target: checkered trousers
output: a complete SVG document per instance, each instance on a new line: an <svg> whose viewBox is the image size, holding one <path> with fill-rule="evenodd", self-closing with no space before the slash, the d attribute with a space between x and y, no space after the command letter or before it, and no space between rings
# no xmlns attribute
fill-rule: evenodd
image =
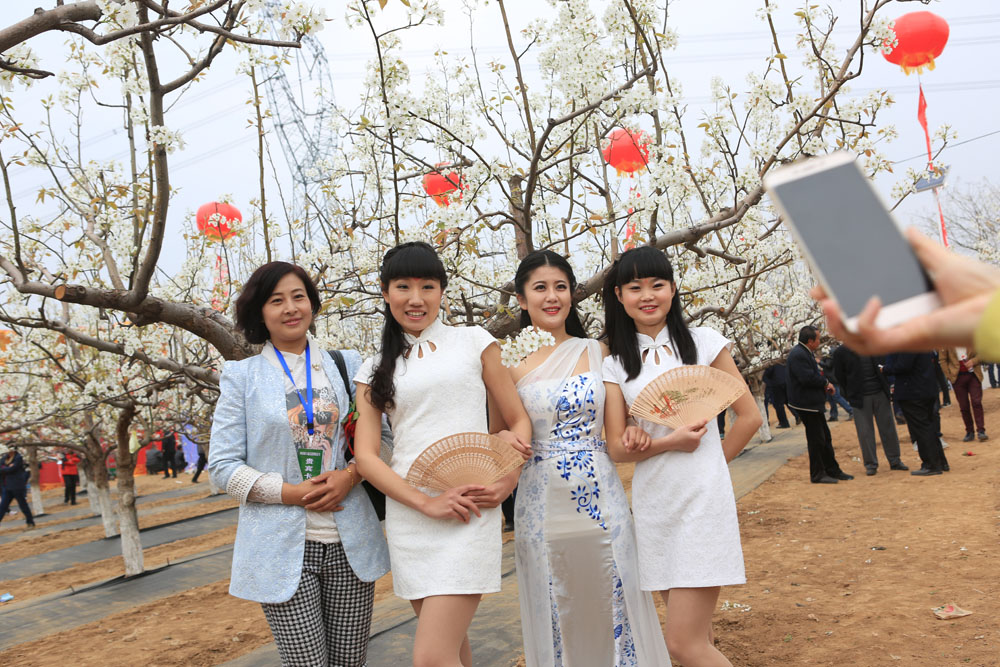
<svg viewBox="0 0 1000 667"><path fill-rule="evenodd" d="M306 541L301 582L293 597L285 603L262 603L263 610L277 645L282 667L362 667L366 661L374 595L374 582L364 582L357 577L349 564L342 545Z"/></svg>

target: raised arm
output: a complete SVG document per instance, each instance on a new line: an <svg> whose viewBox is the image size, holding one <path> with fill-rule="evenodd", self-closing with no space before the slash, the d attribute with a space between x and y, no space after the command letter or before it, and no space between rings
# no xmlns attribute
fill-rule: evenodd
<svg viewBox="0 0 1000 667"><path fill-rule="evenodd" d="M726 436L722 443L723 450L727 463L732 460L740 453L760 427L763 420L752 395L748 389L731 407L738 419L726 429ZM744 381L728 349L723 348L712 363L712 367L725 372L737 378L745 385Z"/></svg>
<svg viewBox="0 0 1000 667"><path fill-rule="evenodd" d="M492 344L486 347L481 354L483 380L496 411L502 419L507 428L497 434L506 439L526 458L530 455L530 445L532 434L530 419L522 404L509 371L502 365L500 351L498 345Z"/></svg>

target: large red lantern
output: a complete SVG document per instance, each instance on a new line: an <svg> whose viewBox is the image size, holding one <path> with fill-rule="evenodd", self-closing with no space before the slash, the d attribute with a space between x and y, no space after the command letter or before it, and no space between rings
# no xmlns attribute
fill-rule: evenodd
<svg viewBox="0 0 1000 667"><path fill-rule="evenodd" d="M946 20L929 11L917 11L903 15L896 20L893 29L897 39L897 44L890 53L883 53L886 60L901 67L905 73L920 72L925 67L933 71L935 64L935 59L941 55L948 40L950 29Z"/></svg>
<svg viewBox="0 0 1000 667"><path fill-rule="evenodd" d="M242 217L240 211L235 207L227 203L212 202L203 205L196 211L196 221L198 229L210 240L223 242L234 236L236 223L242 223ZM220 312L224 309L229 297L229 279L228 262L222 257L221 248L217 254L213 276L212 307Z"/></svg>
<svg viewBox="0 0 1000 667"><path fill-rule="evenodd" d="M227 203L212 202L203 205L196 211L196 221L198 229L210 240L221 241L228 240L235 232L235 223L242 222L242 216L237 208Z"/></svg>
<svg viewBox="0 0 1000 667"><path fill-rule="evenodd" d="M606 145L602 152L603 157L607 163L614 167L619 175L626 174L631 178L636 172L647 168L649 161L649 138L641 131L633 132L620 127L609 134ZM632 218L633 208L629 207L626 228L625 249L636 246L634 238L636 228L635 222ZM630 198L639 196L634 187L630 187Z"/></svg>
<svg viewBox="0 0 1000 667"><path fill-rule="evenodd" d="M893 27L897 40L897 44L890 53L883 53L884 57L891 63L899 65L908 76L913 71L921 72L925 66L932 71L935 67L935 59L941 55L947 42L950 30L947 21L929 11L918 11L903 15L896 20ZM924 132L928 158L928 171L934 172L932 145L927 118L927 103L922 86L918 81L919 94L917 112L917 118ZM937 186L933 190L939 213L942 244L948 245L946 225Z"/></svg>
<svg viewBox="0 0 1000 667"><path fill-rule="evenodd" d="M465 185L457 172L453 171L443 174L439 171L435 171L425 175L422 180L423 190L440 206L446 207L450 205L450 196L452 192L458 191L458 198L461 198L461 190L465 190ZM445 162L435 166L440 167L445 166Z"/></svg>
<svg viewBox="0 0 1000 667"><path fill-rule="evenodd" d="M601 154L606 162L615 168L619 174L626 173L630 175L647 167L649 160L649 138L641 131L633 132L619 127L608 135L608 141Z"/></svg>

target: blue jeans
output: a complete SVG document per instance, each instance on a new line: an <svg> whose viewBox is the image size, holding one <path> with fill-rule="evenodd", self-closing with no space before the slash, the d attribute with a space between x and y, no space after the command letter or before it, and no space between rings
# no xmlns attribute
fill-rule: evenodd
<svg viewBox="0 0 1000 667"><path fill-rule="evenodd" d="M998 364L992 363L987 363L983 365L985 365L987 369L990 384L991 388L997 388L1000 384L998 381L996 368Z"/></svg>
<svg viewBox="0 0 1000 667"><path fill-rule="evenodd" d="M830 406L830 419L834 420L838 419L838 403L849 415L853 415L853 410L848 402L840 395L839 390L835 384L834 387L834 393L827 398Z"/></svg>

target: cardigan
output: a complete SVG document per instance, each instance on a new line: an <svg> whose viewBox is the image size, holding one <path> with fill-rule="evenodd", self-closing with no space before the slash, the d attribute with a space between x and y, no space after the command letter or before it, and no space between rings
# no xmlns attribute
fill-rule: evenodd
<svg viewBox="0 0 1000 667"><path fill-rule="evenodd" d="M246 497L256 478L231 490L228 485L234 472L246 464L261 473L278 472L287 483L298 484L302 479L287 417L283 374L259 354L245 360L225 362L220 382L220 394L214 414L209 451L209 472L215 484L240 500L239 519L234 547L230 593L237 597L267 603L285 602L293 596L300 582L305 542L305 509L299 506L248 502ZM341 503L344 509L337 513L336 524L347 559L356 575L363 581L375 581L389 570L388 550L380 523L363 487L359 484L352 489ZM334 360L325 352L321 357L322 368L335 392L341 415L347 413L349 401ZM334 447L336 453L335 468L344 468L343 429L337 429ZM344 357L351 377L361 365L360 355L352 350L344 350Z"/></svg>

